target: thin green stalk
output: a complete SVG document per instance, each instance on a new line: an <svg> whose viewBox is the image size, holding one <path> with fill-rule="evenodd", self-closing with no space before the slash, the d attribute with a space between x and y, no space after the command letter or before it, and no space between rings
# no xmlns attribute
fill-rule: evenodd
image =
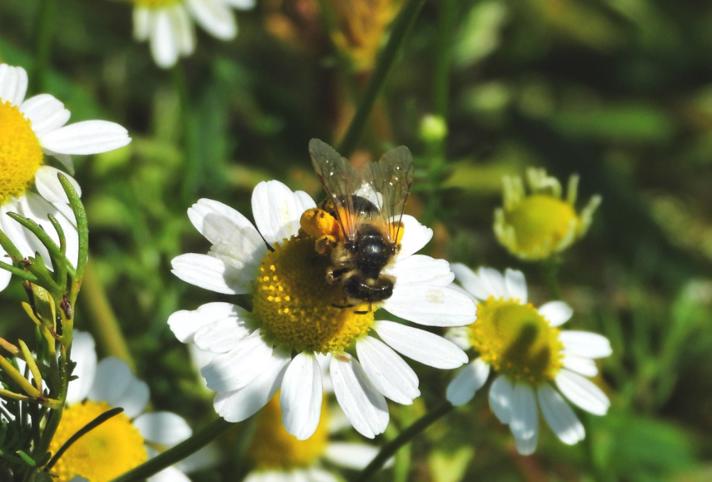
<svg viewBox="0 0 712 482"><path fill-rule="evenodd" d="M91 263L88 263L85 272L82 301L89 313L89 319L94 328L94 333L98 336L99 343L105 352L126 362L132 368L136 367L119 323L110 303L106 290Z"/></svg>
<svg viewBox="0 0 712 482"><path fill-rule="evenodd" d="M48 68L51 51L51 47L56 25L56 17L57 5L56 0L40 0L37 10L35 24L37 29L35 36L35 63L32 77L31 77L35 90L45 90L46 80L46 72Z"/></svg>
<svg viewBox="0 0 712 482"><path fill-rule="evenodd" d="M408 0L396 19L389 40L380 55L374 72L359 103L357 111L344 137L339 145L338 150L342 155L348 156L355 148L360 138L365 125L377 97L384 84L402 44L413 25L426 0Z"/></svg>
<svg viewBox="0 0 712 482"><path fill-rule="evenodd" d="M140 481L155 474L187 457L206 445L217 437L236 425L219 418L212 422L183 442L169 449L134 469L116 478L111 482L123 482Z"/></svg>
<svg viewBox="0 0 712 482"><path fill-rule="evenodd" d="M354 482L362 482L371 480L375 473L402 447L410 442L432 424L452 411L454 407L449 402L444 402L431 411L427 413L403 431L394 439L383 446L375 458L360 472L350 481Z"/></svg>

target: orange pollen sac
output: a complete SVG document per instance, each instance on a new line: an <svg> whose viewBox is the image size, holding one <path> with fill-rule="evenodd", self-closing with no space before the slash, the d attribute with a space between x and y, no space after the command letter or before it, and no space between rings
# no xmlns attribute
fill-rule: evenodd
<svg viewBox="0 0 712 482"><path fill-rule="evenodd" d="M311 208L304 212L300 219L301 233L315 240L315 248L318 254L326 254L336 243L341 236L341 229L338 220L325 210L318 208Z"/></svg>

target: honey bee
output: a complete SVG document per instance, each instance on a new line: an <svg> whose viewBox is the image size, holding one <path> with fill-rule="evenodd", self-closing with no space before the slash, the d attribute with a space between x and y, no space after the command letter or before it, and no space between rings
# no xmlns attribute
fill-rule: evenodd
<svg viewBox="0 0 712 482"><path fill-rule="evenodd" d="M401 146L386 152L378 163L369 163L361 169L357 169L328 144L313 138L308 145L314 169L319 177L327 197L319 206L304 213L301 221L302 229L316 239L315 244L317 252L329 256L329 265L325 274L328 284L341 284L344 293L345 307L383 301L392 296L395 278L383 272L399 251L403 227L401 220L412 182L412 155L407 147Z"/></svg>

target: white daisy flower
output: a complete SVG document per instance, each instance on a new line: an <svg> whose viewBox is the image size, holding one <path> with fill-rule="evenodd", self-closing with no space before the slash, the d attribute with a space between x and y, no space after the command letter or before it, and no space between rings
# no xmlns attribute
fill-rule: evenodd
<svg viewBox="0 0 712 482"><path fill-rule="evenodd" d="M485 383L491 370L497 374L489 392L490 407L499 420L510 427L519 454L528 455L536 450L539 430L538 407L550 428L564 444L575 445L585 437L584 427L565 399L582 409L595 415L604 415L609 407L609 400L602 390L587 378L598 374L595 359L609 356L612 352L608 339L595 333L558 329L573 315L573 310L563 301L551 301L537 308L528 302L526 281L523 272L507 269L504 275L492 268L480 268L477 274L462 264L454 264L453 268L460 283L478 302L475 322L471 326L449 329L448 337L465 349L472 348L478 353L478 358L459 370L447 389L447 398L455 406L466 404Z"/></svg>
<svg viewBox="0 0 712 482"><path fill-rule="evenodd" d="M397 352L423 364L443 369L453 369L466 362L466 354L450 341L422 329L387 320L376 320L370 306L340 307L344 295L340 286L325 281L329 258L315 253L313 238L298 236L301 214L316 205L308 193L292 191L278 180L258 184L252 194L252 207L256 228L244 215L217 201L201 199L187 211L192 224L213 244L208 254L183 254L172 261L173 273L184 281L218 293L250 295L252 312L227 302L208 303L193 311L179 311L170 316L169 325L178 339L214 353L214 358L201 370L209 388L218 393L213 404L217 413L230 422L242 421L259 411L280 387L283 421L288 431L300 439L306 439L315 432L321 413L323 382L317 355L326 355L336 398L354 428L369 439L385 431L389 418L386 398L407 405L420 395L418 377ZM431 240L432 232L410 216L403 216L404 229L399 253L387 270L396 280L392 296L378 306L407 321L430 326L459 326L470 321L475 308L472 299L452 284L454 277L447 262L416 253Z"/></svg>
<svg viewBox="0 0 712 482"><path fill-rule="evenodd" d="M130 141L127 131L116 123L98 120L84 121L66 125L71 114L58 99L49 94L41 94L25 99L28 82L27 73L23 68L0 64L0 229L11 239L23 256L34 256L37 251L43 256L47 265L51 266L48 254L43 246L17 223L7 216L6 212L15 212L36 221L57 242L57 237L47 215L53 213L66 233L67 255L70 260L76 261L78 243L74 217L66 204L68 200L56 175L61 171L45 163L45 154L53 156L63 164L68 170L72 170L71 155L85 155L106 152L127 145ZM0 270L0 291L7 286L11 276L8 271ZM0 260L9 263L5 251L0 247ZM74 178L64 173L79 193L80 189Z"/></svg>
<svg viewBox="0 0 712 482"><path fill-rule="evenodd" d="M203 29L216 38L222 40L231 40L237 35L238 27L230 8L249 9L254 6L254 0L133 0L134 5L133 14L134 36L137 41L149 41L153 58L159 67L168 68L174 66L179 57L192 55L195 45L195 35L193 22L197 22Z"/></svg>
<svg viewBox="0 0 712 482"><path fill-rule="evenodd" d="M172 446L190 437L192 432L185 420L176 414L168 412L143 413L149 401L149 387L135 377L125 363L111 356L98 362L93 338L87 333L75 331L72 349L72 358L77 364L73 374L79 378L70 382L66 407L49 449L53 454L74 434L87 423L111 408L121 407L125 410L84 435L63 454L51 471L54 480L65 482L81 477L94 482L109 481L144 462L159 450ZM189 478L177 468L170 467L149 478L149 482L189 482Z"/></svg>
<svg viewBox="0 0 712 482"><path fill-rule="evenodd" d="M256 417L256 429L246 454L253 467L244 482L292 482L296 481L323 482L337 482L342 480L328 468L332 466L353 470L362 470L378 454L378 448L364 443L339 441L338 432L349 425L337 407L327 411L324 403L320 420L316 430L312 436L305 440L298 440L286 431L281 421L279 395L276 395Z"/></svg>

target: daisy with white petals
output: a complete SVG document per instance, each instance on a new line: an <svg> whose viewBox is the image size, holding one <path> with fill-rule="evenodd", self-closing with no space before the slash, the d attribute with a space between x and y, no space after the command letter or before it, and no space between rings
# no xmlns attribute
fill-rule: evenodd
<svg viewBox="0 0 712 482"><path fill-rule="evenodd" d="M115 123L98 120L83 121L67 125L71 114L58 99L49 94L41 94L25 99L28 83L27 73L23 68L0 64L0 228L10 239L24 256L34 256L37 251L43 256L47 265L51 266L50 260L44 247L17 223L7 216L7 212L14 212L38 222L57 243L57 236L48 218L48 214L54 214L65 232L68 259L76 261L78 244L74 218L66 204L68 200L58 179L60 170L47 164L45 154L53 156L71 172L72 168L71 155L86 155L110 151L126 145L131 141L125 128ZM10 281L9 271L0 270L0 290L4 289ZM9 263L6 253L0 247L0 261ZM64 173L79 193L80 187L69 174Z"/></svg>
<svg viewBox="0 0 712 482"><path fill-rule="evenodd" d="M92 482L107 482L136 467L155 454L157 447L166 448L181 442L191 436L192 432L184 419L174 413L166 412L144 413L149 401L149 387L135 377L125 363L113 357L106 358L97 363L94 339L87 333L74 331L72 358L77 364L73 374L78 377L69 384L66 407L49 449L53 454L76 432L99 415L114 407L121 407L125 411L109 419L80 438L61 456L51 471L54 480L61 482L86 479ZM175 467L170 467L149 478L149 482L189 482L189 478Z"/></svg>
<svg viewBox="0 0 712 482"><path fill-rule="evenodd" d="M195 47L195 35L193 22L197 22L200 26L215 38L226 41L235 38L238 30L236 21L230 8L248 9L254 7L254 0L133 0L134 6L133 14L134 36L137 41L149 41L152 55L157 65L163 68L174 66L179 57L192 55Z"/></svg>
<svg viewBox="0 0 712 482"><path fill-rule="evenodd" d="M286 431L281 421L279 395L275 396L256 417L255 431L247 451L247 457L253 467L244 482L338 482L342 479L329 469L333 466L353 470L362 470L378 453L377 447L359 442L342 441L338 439L338 432L349 425L336 406L327 411L327 403L323 405L320 421L314 434L306 440L298 440Z"/></svg>
<svg viewBox="0 0 712 482"><path fill-rule="evenodd" d="M594 415L604 415L609 407L609 400L602 390L587 378L598 375L595 359L609 356L612 352L608 339L595 333L559 329L573 314L572 309L563 301L551 301L537 308L528 302L526 281L522 272L508 269L504 275L494 269L480 268L476 273L460 263L452 266L460 283L477 301L476 320L469 326L449 330L448 337L466 349L473 348L479 356L458 372L447 388L447 398L455 406L468 403L485 383L491 370L497 374L489 390L489 404L496 417L509 427L515 439L518 452L525 455L535 452L539 431L539 407L544 419L555 434L564 444L573 445L585 438L584 428L568 402Z"/></svg>
<svg viewBox="0 0 712 482"><path fill-rule="evenodd" d="M453 369L467 362L465 353L453 343L433 333L398 322L375 319L374 310L379 307L405 320L425 326L457 326L470 322L474 308L473 300L452 284L454 277L447 262L417 254L430 240L433 232L408 215L403 218L404 227L400 250L386 271L396 280L393 295L372 310L368 304L343 308L343 288L325 281L329 258L316 253L313 239L299 234L301 215L316 204L305 192L294 192L277 180L257 184L251 197L255 226L245 216L220 202L202 199L187 211L193 226L213 244L208 254L184 254L172 260L173 273L184 281L218 293L249 295L253 309L249 311L229 302L208 303L193 311L182 311L172 314L168 323L179 340L216 354L202 370L209 388L217 392L213 407L227 421L239 422L258 412L280 388L282 415L286 430L300 439L310 438L319 424L322 402L323 381L317 354L326 355L336 399L354 428L369 439L385 431L389 418L386 398L407 405L420 395L418 376L400 355L437 368Z"/></svg>

